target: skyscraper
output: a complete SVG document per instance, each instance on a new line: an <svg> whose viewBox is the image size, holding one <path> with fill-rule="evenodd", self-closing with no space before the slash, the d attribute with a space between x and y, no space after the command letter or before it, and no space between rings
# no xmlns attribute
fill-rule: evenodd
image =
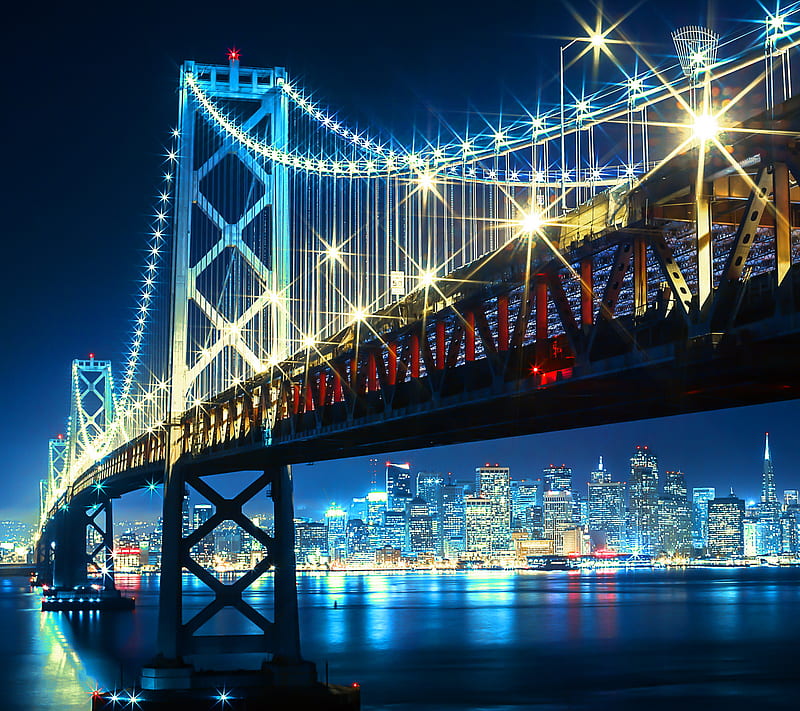
<svg viewBox="0 0 800 711"><path fill-rule="evenodd" d="M611 483L611 473L605 468L602 455L599 458L598 468L590 473L590 483Z"/></svg>
<svg viewBox="0 0 800 711"><path fill-rule="evenodd" d="M677 554L683 556L689 555L692 546L691 529L691 518L687 494L687 488L684 474L679 471L666 471L665 475L664 492L658 499L658 530L661 549L669 555Z"/></svg>
<svg viewBox="0 0 800 711"><path fill-rule="evenodd" d="M439 556L443 555L442 515L443 511L443 495L444 479L441 474L432 472L418 472L416 483L416 495L424 500L427 504L431 521L435 552Z"/></svg>
<svg viewBox="0 0 800 711"><path fill-rule="evenodd" d="M429 513L429 504L422 498L417 496L409 503L408 514L409 546L412 552L419 554L424 553L436 553L436 543L434 537L433 517Z"/></svg>
<svg viewBox="0 0 800 711"><path fill-rule="evenodd" d="M511 530L511 508L510 471L508 467L492 466L476 467L476 489L478 496L490 500L494 508L492 523L492 550L507 550L512 547Z"/></svg>
<svg viewBox="0 0 800 711"><path fill-rule="evenodd" d="M624 550L625 534L625 484L621 482L612 482L610 474L604 467L601 456L598 469L591 473L591 480L588 485L588 527L591 534L600 533L605 540L605 547L617 551Z"/></svg>
<svg viewBox="0 0 800 711"><path fill-rule="evenodd" d="M544 532L545 538L554 541L554 549L556 554L563 554L563 538L566 531L575 527L573 521L573 499L570 491L549 491L544 494L543 508L544 522Z"/></svg>
<svg viewBox="0 0 800 711"><path fill-rule="evenodd" d="M716 497L715 487L700 487L692 489L692 542L694 550L699 553L707 548L708 542L708 502Z"/></svg>
<svg viewBox="0 0 800 711"><path fill-rule="evenodd" d="M762 475L761 500L757 507L757 554L762 555L778 555L781 551L781 505L777 500L774 469L770 453L768 433L765 434L765 448Z"/></svg>
<svg viewBox="0 0 800 711"><path fill-rule="evenodd" d="M212 532L206 535L196 544L192 548L191 555L202 565L210 564L215 552L215 548L214 533ZM193 529L197 529L209 519L213 513L213 506L209 504L196 504L193 508Z"/></svg>
<svg viewBox="0 0 800 711"><path fill-rule="evenodd" d="M744 530L745 502L739 498L732 491L728 497L716 498L708 502L708 527L709 531L708 546L708 553L710 557L721 558L735 558L744 556Z"/></svg>
<svg viewBox="0 0 800 711"><path fill-rule="evenodd" d="M657 458L646 445L637 445L634 455L630 459L631 468L629 489L630 493L630 508L632 531L632 538L636 552L648 554L654 554L658 552L659 545L658 526L658 486L659 480Z"/></svg>
<svg viewBox="0 0 800 711"><path fill-rule="evenodd" d="M769 434L765 432L765 446L764 459L762 471L762 476L761 503L773 503L777 502L774 468L772 463L769 445Z"/></svg>
<svg viewBox="0 0 800 711"><path fill-rule="evenodd" d="M411 486L410 463L396 463L386 462L386 477L387 509L394 511L405 511L408 503L413 497Z"/></svg>
<svg viewBox="0 0 800 711"><path fill-rule="evenodd" d="M521 479L523 480L511 480L510 484L511 490L512 522L512 527L516 529L525 528L527 524L529 509L541 504L541 488L542 484L541 480Z"/></svg>
<svg viewBox="0 0 800 711"><path fill-rule="evenodd" d="M487 498L476 496L466 496L464 500L465 512L465 527L466 551L481 554L490 553L493 549L494 534L495 502Z"/></svg>
<svg viewBox="0 0 800 711"><path fill-rule="evenodd" d="M545 491L572 491L572 469L564 465L556 466L552 464L543 470L542 475Z"/></svg>
<svg viewBox="0 0 800 711"><path fill-rule="evenodd" d="M443 487L442 506L442 526L443 554L449 557L457 554L465 549L465 524L464 501L464 489L462 485L450 482Z"/></svg>
<svg viewBox="0 0 800 711"><path fill-rule="evenodd" d="M347 535L346 531L347 517L347 512L333 502L325 513L327 529L327 551L331 560L345 560L347 553Z"/></svg>
<svg viewBox="0 0 800 711"><path fill-rule="evenodd" d="M369 529L362 519L358 518L352 518L347 521L346 528L346 536L347 558L348 562L364 564L374 560L374 551L369 544Z"/></svg>

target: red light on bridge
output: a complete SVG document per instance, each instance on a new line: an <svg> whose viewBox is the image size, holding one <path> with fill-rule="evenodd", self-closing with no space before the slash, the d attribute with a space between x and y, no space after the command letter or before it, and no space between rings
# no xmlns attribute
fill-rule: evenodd
<svg viewBox="0 0 800 711"><path fill-rule="evenodd" d="M89 357L90 359L94 359L95 355L94 353L89 353Z"/></svg>
<svg viewBox="0 0 800 711"><path fill-rule="evenodd" d="M233 48L229 48L227 54L227 58L231 61L239 61L241 56L241 51L234 46Z"/></svg>
<svg viewBox="0 0 800 711"><path fill-rule="evenodd" d="M62 440L64 439L64 435L62 434L58 434L57 437L58 440Z"/></svg>

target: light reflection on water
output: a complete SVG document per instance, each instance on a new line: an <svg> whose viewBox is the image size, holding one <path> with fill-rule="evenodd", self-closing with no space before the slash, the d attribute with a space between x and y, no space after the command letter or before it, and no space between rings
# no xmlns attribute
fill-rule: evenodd
<svg viewBox="0 0 800 711"><path fill-rule="evenodd" d="M299 576L301 628L305 655L317 663L321 675L328 660L332 682L361 682L365 709L475 711L480 708L523 708L535 701L537 708L656 708L679 701L682 710L708 707L708 697L728 696L726 708L753 697L776 708L799 691L793 659L800 632L800 569L759 569L749 570L598 572L581 574L486 571L448 573L346 574L312 574ZM0 643L4 688L17 695L34 693L31 709L85 709L95 681L105 687L134 683L139 668L154 652L157 611L157 577L119 576L118 585L138 598L135 613L43 613L22 579L0 580L0 606L4 627ZM186 578L186 618L211 600L204 584ZM268 617L273 578L264 576L247 598ZM236 615L226 622L230 632L248 631ZM221 632L224 625L218 621L202 631Z"/></svg>

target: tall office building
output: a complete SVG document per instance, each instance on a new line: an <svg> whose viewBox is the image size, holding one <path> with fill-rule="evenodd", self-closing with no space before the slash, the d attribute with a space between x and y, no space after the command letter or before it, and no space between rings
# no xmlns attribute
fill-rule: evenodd
<svg viewBox="0 0 800 711"><path fill-rule="evenodd" d="M757 507L757 555L779 555L782 547L781 540L781 505L777 500L774 470L769 445L768 432L765 436L765 447L762 474L761 500Z"/></svg>
<svg viewBox="0 0 800 711"><path fill-rule="evenodd" d="M528 510L541 504L542 484L541 480L521 479L523 480L511 480L510 484L511 496L512 518L512 528L517 529L522 529L526 527L529 516Z"/></svg>
<svg viewBox="0 0 800 711"><path fill-rule="evenodd" d="M342 508L333 503L325 512L325 520L327 527L327 552L331 560L345 560L347 553L347 534L346 530L347 518L347 512Z"/></svg>
<svg viewBox="0 0 800 711"><path fill-rule="evenodd" d="M397 511L405 511L408 503L413 497L411 486L410 463L396 463L386 462L386 480L387 506L388 510Z"/></svg>
<svg viewBox="0 0 800 711"><path fill-rule="evenodd" d="M295 550L297 563L303 563L319 564L321 558L327 556L328 546L328 528L323 522L311 522L303 521L295 524Z"/></svg>
<svg viewBox="0 0 800 711"><path fill-rule="evenodd" d="M694 550L698 553L706 549L708 544L708 502L716 497L715 487L696 487L692 489L692 542Z"/></svg>
<svg viewBox="0 0 800 711"><path fill-rule="evenodd" d="M407 535L407 515L406 511L385 510L384 515L383 536L384 546L390 546L404 552L409 550Z"/></svg>
<svg viewBox="0 0 800 711"><path fill-rule="evenodd" d="M656 554L659 548L658 517L659 480L657 459L647 446L638 445L630 461L630 481L629 486L631 523L633 527L632 536L634 543L634 551L646 554Z"/></svg>
<svg viewBox="0 0 800 711"><path fill-rule="evenodd" d="M411 500L408 509L408 536L410 549L413 553L420 554L426 553L431 554L437 553L437 546L434 536L434 518L429 514L430 509L428 503L422 498L418 496Z"/></svg>
<svg viewBox="0 0 800 711"><path fill-rule="evenodd" d="M572 469L563 464L558 466L552 464L548 467L543 469L542 476L545 491L572 491Z"/></svg>
<svg viewBox="0 0 800 711"><path fill-rule="evenodd" d="M738 558L744 556L744 530L745 502L739 498L732 491L728 497L718 497L708 502L708 528L709 532L708 545L708 553L710 557L721 558Z"/></svg>
<svg viewBox="0 0 800 711"><path fill-rule="evenodd" d="M492 527L492 551L507 550L512 547L511 528L511 506L510 469L506 467L494 466L476 467L476 489L478 496L490 500L494 508Z"/></svg>
<svg viewBox="0 0 800 711"><path fill-rule="evenodd" d="M602 455L599 460L598 468L590 473L590 483L611 483L611 473L605 468Z"/></svg>
<svg viewBox="0 0 800 711"><path fill-rule="evenodd" d="M360 518L352 518L347 521L346 528L346 542L347 558L348 562L364 564L374 560L374 549L371 548L369 542L369 529L366 523Z"/></svg>
<svg viewBox="0 0 800 711"><path fill-rule="evenodd" d="M432 526L432 533L435 545L435 553L439 556L443 555L443 535L442 524L444 479L441 474L432 472L418 472L416 483L416 495L426 501L428 508Z"/></svg>
<svg viewBox="0 0 800 711"><path fill-rule="evenodd" d="M565 532L575 527L573 520L573 497L569 491L549 491L544 494L543 508L544 526L544 538L554 541L554 549L556 554L563 554L563 541Z"/></svg>
<svg viewBox="0 0 800 711"><path fill-rule="evenodd" d="M769 436L767 432L765 435L765 446L764 459L762 471L761 503L773 503L777 502L774 468L772 463L769 445Z"/></svg>
<svg viewBox="0 0 800 711"><path fill-rule="evenodd" d="M800 504L800 492L796 489L788 489L783 491L783 505L785 509L791 506Z"/></svg>
<svg viewBox="0 0 800 711"><path fill-rule="evenodd" d="M442 504L442 532L443 552L444 556L454 556L465 549L465 524L464 501L464 486L456 483L448 483L443 487Z"/></svg>
<svg viewBox="0 0 800 711"><path fill-rule="evenodd" d="M692 546L691 517L687 493L687 488L684 474L679 471L665 471L664 493L658 498L658 528L661 550L670 555L686 556L690 554Z"/></svg>
<svg viewBox="0 0 800 711"><path fill-rule="evenodd" d="M493 550L494 536L495 502L488 498L477 496L466 496L464 500L465 514L465 545L466 551L481 554L488 554Z"/></svg>
<svg viewBox="0 0 800 711"><path fill-rule="evenodd" d="M605 548L617 551L625 550L625 482L611 482L610 473L604 468L601 456L598 469L591 473L591 480L588 485L588 528L591 534L602 534L597 538L605 538Z"/></svg>
<svg viewBox="0 0 800 711"><path fill-rule="evenodd" d="M388 498L386 492L380 491L371 491L366 495L367 503L367 515L366 522L368 527L370 547L372 551L384 545L383 534L383 530L384 514L387 509L387 502Z"/></svg>
<svg viewBox="0 0 800 711"><path fill-rule="evenodd" d="M210 563L215 553L215 548L214 533L210 532L192 547L191 554L202 566ZM193 523L192 530L199 528L202 525L213 515L213 506L209 504L196 504L193 508Z"/></svg>

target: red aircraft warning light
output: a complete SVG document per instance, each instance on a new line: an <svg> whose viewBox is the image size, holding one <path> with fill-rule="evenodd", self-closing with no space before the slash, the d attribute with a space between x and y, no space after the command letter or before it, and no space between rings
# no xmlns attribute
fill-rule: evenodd
<svg viewBox="0 0 800 711"><path fill-rule="evenodd" d="M241 57L241 51L234 46L233 48L229 48L227 54L227 58L231 61L239 61Z"/></svg>

